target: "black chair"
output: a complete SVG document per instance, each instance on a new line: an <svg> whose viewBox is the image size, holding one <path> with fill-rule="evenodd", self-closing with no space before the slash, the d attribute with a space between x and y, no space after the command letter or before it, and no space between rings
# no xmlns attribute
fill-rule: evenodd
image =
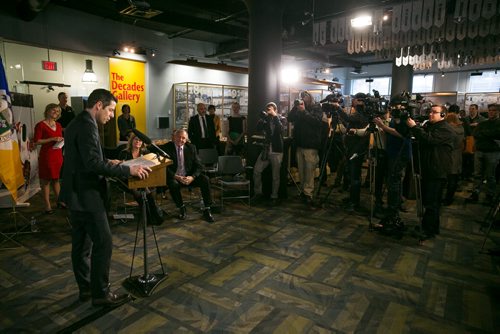
<svg viewBox="0 0 500 334"><path fill-rule="evenodd" d="M199 149L198 154L198 155L203 166L203 173L209 177L211 179L217 176L217 169L219 154L218 156L218 151L214 148L210 148L206 149Z"/></svg>
<svg viewBox="0 0 500 334"><path fill-rule="evenodd" d="M250 207L250 181L246 177L246 170L243 164L242 158L239 156L218 156L218 176L217 181L220 191L220 198L221 208L223 210L224 200L233 199L246 199Z"/></svg>

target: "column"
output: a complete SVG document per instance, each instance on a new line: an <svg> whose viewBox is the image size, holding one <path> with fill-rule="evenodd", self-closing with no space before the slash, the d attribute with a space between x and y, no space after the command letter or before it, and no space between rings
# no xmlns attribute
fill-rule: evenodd
<svg viewBox="0 0 500 334"><path fill-rule="evenodd" d="M413 68L414 67L410 65L402 66L397 67L393 61L392 68L392 76L391 93L391 97L398 96L404 91L412 93Z"/></svg>

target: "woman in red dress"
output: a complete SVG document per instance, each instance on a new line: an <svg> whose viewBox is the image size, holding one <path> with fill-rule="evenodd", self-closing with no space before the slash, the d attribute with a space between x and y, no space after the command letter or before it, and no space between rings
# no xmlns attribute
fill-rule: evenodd
<svg viewBox="0 0 500 334"><path fill-rule="evenodd" d="M57 104L51 103L46 106L43 120L36 124L34 134L34 141L36 145L41 145L41 149L39 153L39 176L45 204L45 214L52 214L53 212L50 201L50 187L51 183L57 201L58 201L60 189L59 177L63 161L62 148L61 142L63 141L62 128L60 124L56 122L61 113L61 109Z"/></svg>

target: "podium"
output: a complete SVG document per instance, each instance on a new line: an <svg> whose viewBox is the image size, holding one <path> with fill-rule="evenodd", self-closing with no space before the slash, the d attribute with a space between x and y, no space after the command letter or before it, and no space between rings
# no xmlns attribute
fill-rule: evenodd
<svg viewBox="0 0 500 334"><path fill-rule="evenodd" d="M167 278L161 258L158 245L154 226L151 226L153 234L157 252L161 267L161 273L149 273L148 264L147 230L148 220L147 210L149 209L146 188L166 186L166 168L173 163L170 159L160 158L151 153L135 159L126 161L122 164L131 166L136 165L148 166L152 171L146 179L141 179L133 177L128 179L128 188L134 190L140 191L141 195L142 208L141 213L141 218L137 226L134 248L129 277L123 282L123 286L131 293L143 297L150 296L157 286ZM144 262L142 275L132 276L135 256L137 246L139 229L142 222L143 240L143 250Z"/></svg>

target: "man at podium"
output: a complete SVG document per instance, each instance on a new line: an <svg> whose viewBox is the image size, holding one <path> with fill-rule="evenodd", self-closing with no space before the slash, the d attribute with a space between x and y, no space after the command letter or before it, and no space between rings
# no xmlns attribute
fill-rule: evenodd
<svg viewBox="0 0 500 334"><path fill-rule="evenodd" d="M118 295L109 290L109 274L112 251L112 238L107 216L107 187L105 176L122 177L136 176L141 179L147 178L152 169L141 165L129 166L122 165L119 160L109 160L104 158L98 132L98 124L105 124L113 117L117 100L107 89L95 89L88 98L87 108L75 117L65 130L65 165L62 178L61 201L65 203L70 211L70 217L72 228L72 263L74 273L79 290L79 299L83 302L92 299L93 306L114 306L119 305L129 300L129 294Z"/></svg>
<svg viewBox="0 0 500 334"><path fill-rule="evenodd" d="M164 150L171 158L174 163L167 167L167 184L173 200L180 211L178 219L185 220L187 212L181 194L181 187L199 187L201 190L204 204L203 215L204 220L210 223L215 221L211 213L210 207L213 203L210 190L208 177L202 173L202 165L197 155L196 147L188 142L188 135L186 130L180 129L175 132L172 141L164 145Z"/></svg>

